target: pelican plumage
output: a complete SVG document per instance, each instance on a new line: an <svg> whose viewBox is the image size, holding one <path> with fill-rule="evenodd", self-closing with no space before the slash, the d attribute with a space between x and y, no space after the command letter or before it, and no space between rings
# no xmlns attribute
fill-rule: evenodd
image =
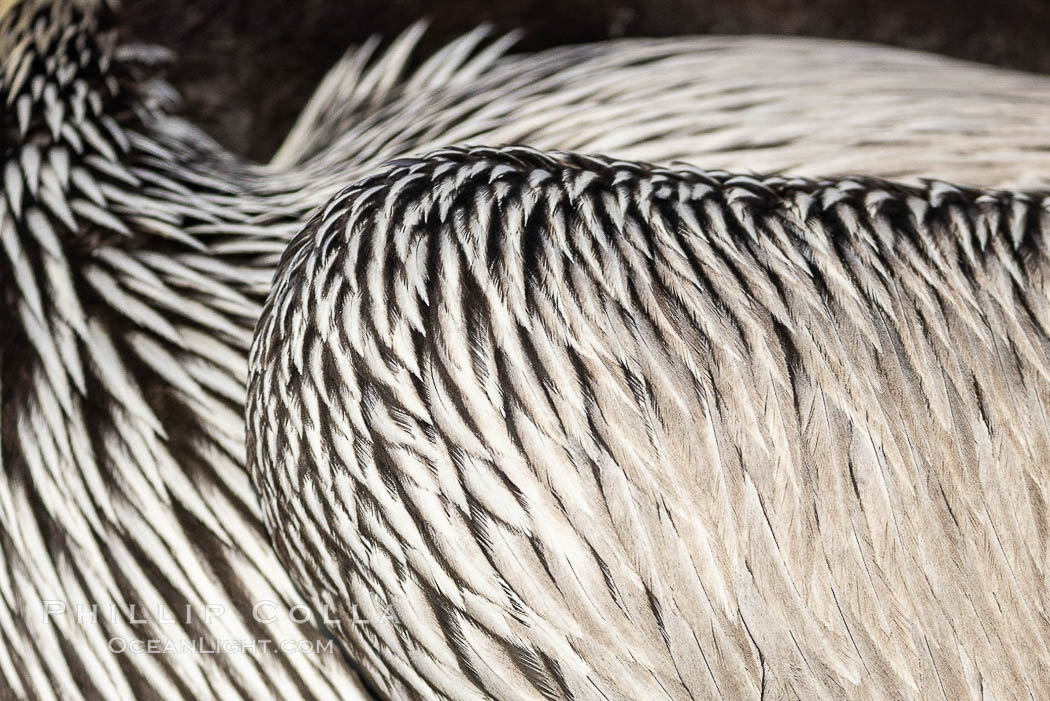
<svg viewBox="0 0 1050 701"><path fill-rule="evenodd" d="M408 158L347 187L288 245L252 345L247 413L249 464L278 553L303 592L342 621L335 629L374 685L391 698L513 699L857 698L1041 698L1050 688L1050 623L1047 618L1050 325L1050 193L974 189L937 181L911 186L874 178L761 177L525 149L477 147ZM383 612L368 628L352 625L361 610Z"/></svg>
<svg viewBox="0 0 1050 701"><path fill-rule="evenodd" d="M292 609L306 603L274 552L245 468L243 419L248 345L279 257L292 236L336 193L395 158L450 143L527 141L543 148L599 148L615 155L661 161L679 158L737 168L863 170L878 175L939 175L992 186L1048 172L1044 125L1050 115L1045 78L979 67L918 54L837 43L717 38L629 42L554 51L531 57L503 57L509 43L477 31L453 43L417 70L405 70L420 29L412 29L380 55L371 44L350 54L320 89L273 165L253 165L226 151L175 114L174 96L159 74L169 57L155 48L118 44L114 3L107 0L24 0L0 6L0 99L3 103L0 220L2 310L0 356L0 697L21 699L164 698L354 698L361 695L353 663L339 653L274 655L256 641L324 641L315 612L300 626ZM788 91L769 79L771 50L796 85ZM988 99L959 101L955 91L980 82ZM120 649L153 640L177 644L174 652ZM776 132L808 114L821 128ZM864 105L853 121L840 121L858 100Z"/></svg>

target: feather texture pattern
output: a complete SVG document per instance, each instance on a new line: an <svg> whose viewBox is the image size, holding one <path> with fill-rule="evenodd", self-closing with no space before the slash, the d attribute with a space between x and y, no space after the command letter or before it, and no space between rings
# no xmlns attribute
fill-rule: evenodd
<svg viewBox="0 0 1050 701"><path fill-rule="evenodd" d="M252 345L248 398L249 462L280 557L315 604L339 613L338 633L380 689L397 698L1040 698L1050 691L1047 608L1050 316L1047 253L1050 201L1045 194L967 189L934 180L914 187L875 179L764 178L518 148L469 148L398 161L335 197L287 249Z"/></svg>
<svg viewBox="0 0 1050 701"><path fill-rule="evenodd" d="M446 50L467 77L454 75L441 85L411 76L382 93L384 101L351 92L351 85L381 86L385 83L362 67L358 51L350 54L321 86L274 162L282 166L313 161L308 171L338 184L328 197L349 183L345 156L354 153L353 165L376 168L389 159L459 144L528 145L536 148L596 153L665 164L678 160L742 172L778 172L817 177L868 174L917 182L920 177L933 177L976 186L1044 187L1050 167L1050 77L1005 70L918 52L845 41L763 36L620 40L493 58L485 51L468 61L460 44L475 40L470 34ZM383 58L387 72L404 73L404 66ZM408 55L395 44L389 54ZM400 41L418 36L410 29Z"/></svg>
<svg viewBox="0 0 1050 701"><path fill-rule="evenodd" d="M93 2L23 2L0 17L0 97L5 101L0 236L2 450L0 477L0 699L304 699L360 696L360 682L336 646L319 655L279 644L329 645L317 619L292 610L306 608L268 543L244 464L243 419L247 349L277 254L286 243L287 227L255 223L262 214L247 167L228 156L198 130L165 114L168 92L153 76L162 54L149 48L116 48L111 7Z"/></svg>
<svg viewBox="0 0 1050 701"><path fill-rule="evenodd" d="M406 66L422 30L413 27L382 53L371 43L352 52L325 81L273 165L251 165L226 152L173 113L176 97L159 76L169 56L159 48L118 44L113 2L97 0L25 0L0 6L0 293L0 563L0 699L356 698L361 694L352 665L338 653L277 655L236 645L246 641L322 641L316 610L302 626L291 615L304 602L272 549L245 467L243 414L249 341L278 260L290 238L338 191L393 158L453 143L526 141L543 148L585 148L662 162L683 157L715 167L908 175L933 174L984 184L1010 182L1049 172L1047 79L909 53L833 42L715 38L610 43L519 57L502 56L514 37L491 38L481 29L450 44L414 71ZM114 646L152 641L175 644L176 652L116 652ZM958 90L980 83L983 96L960 101ZM48 614L45 601L67 608Z"/></svg>

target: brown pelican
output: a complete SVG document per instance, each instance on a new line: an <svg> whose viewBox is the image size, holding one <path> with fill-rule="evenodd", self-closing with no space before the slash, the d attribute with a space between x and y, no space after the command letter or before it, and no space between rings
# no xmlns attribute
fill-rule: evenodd
<svg viewBox="0 0 1050 701"><path fill-rule="evenodd" d="M660 161L683 157L721 167L856 170L885 175L935 174L988 185L1048 172L1046 79L872 47L796 40L704 39L629 42L554 51L530 57L501 57L507 42L469 34L412 72L404 64L419 30L412 30L382 55L356 50L325 83L273 165L245 163L172 114L173 96L158 74L167 57L154 48L116 45L114 3L91 0L25 0L0 6L0 99L3 103L0 220L2 310L0 360L0 698L352 698L358 694L353 665L332 649L320 655L322 610L308 611L273 551L245 470L242 420L248 343L278 257L292 234L335 192L395 157L448 143L527 141L543 148L587 148ZM267 650L264 642L317 642L312 653ZM955 91L979 82L985 98L960 100ZM773 64L794 82L790 90L768 76ZM803 116L817 126L810 132L790 124Z"/></svg>
<svg viewBox="0 0 1050 701"><path fill-rule="evenodd" d="M1050 197L1043 191L973 190L937 181L909 186L873 178L760 177L517 148L470 148L405 159L346 188L300 233L285 252L252 346L248 398L249 463L280 558L312 601L342 619L336 632L381 692L395 698L515 699L856 698L1042 698L1050 689L1047 469L1050 464ZM367 627L353 625L363 610L387 613Z"/></svg>

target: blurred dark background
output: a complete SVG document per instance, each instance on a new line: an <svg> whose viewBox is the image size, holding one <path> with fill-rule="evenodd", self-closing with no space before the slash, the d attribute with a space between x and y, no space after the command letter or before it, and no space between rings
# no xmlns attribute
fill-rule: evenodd
<svg viewBox="0 0 1050 701"><path fill-rule="evenodd" d="M168 76L184 97L183 112L228 147L262 161L271 155L323 74L350 46L377 32L390 40L417 18L428 17L432 23L420 50L424 54L480 23L489 22L502 29L526 28L520 51L622 36L666 36L684 34L792 34L865 40L937 52L971 60L1034 71L1050 72L1050 2L1043 0L619 0L350 0L123 0L124 23L131 37L164 45L176 51L178 59Z"/></svg>

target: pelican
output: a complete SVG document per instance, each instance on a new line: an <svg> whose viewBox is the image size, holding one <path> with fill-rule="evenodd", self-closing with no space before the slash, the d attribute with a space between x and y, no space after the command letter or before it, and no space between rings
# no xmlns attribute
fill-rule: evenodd
<svg viewBox="0 0 1050 701"><path fill-rule="evenodd" d="M279 557L310 600L341 620L333 629L384 697L409 699L1042 698L1050 689L1047 469L1050 464L1050 194L967 188L936 180L913 186L876 178L765 177L529 149L473 147L402 159L344 189L293 240L284 255L252 344L247 411L249 466ZM367 627L353 625L361 611L384 613Z"/></svg>
<svg viewBox="0 0 1050 701"><path fill-rule="evenodd" d="M613 43L517 57L504 55L513 37L489 39L483 30L464 36L412 71L405 66L422 29L415 27L380 54L372 43L351 52L322 85L272 165L247 163L177 116L176 97L160 75L169 57L158 48L118 44L115 3L107 0L25 0L0 6L0 101L3 105L3 155L0 164L0 284L4 293L0 376L0 698L35 699L359 698L367 695L356 674L359 661L327 646L326 613L300 592L272 545L246 466L243 414L249 344L275 269L287 242L339 191L395 158L453 143L526 141L540 148L583 148L662 162L680 158L730 168L859 170L894 177L941 175L983 186L1023 181L1048 171L1046 79L917 54L834 42L707 38ZM958 100L956 90L979 82L986 99ZM380 624L388 613L361 610L360 625ZM770 65L782 65L793 90L770 77ZM307 652L267 648L264 643L306 643ZM809 132L793 121L804 117L819 127Z"/></svg>

